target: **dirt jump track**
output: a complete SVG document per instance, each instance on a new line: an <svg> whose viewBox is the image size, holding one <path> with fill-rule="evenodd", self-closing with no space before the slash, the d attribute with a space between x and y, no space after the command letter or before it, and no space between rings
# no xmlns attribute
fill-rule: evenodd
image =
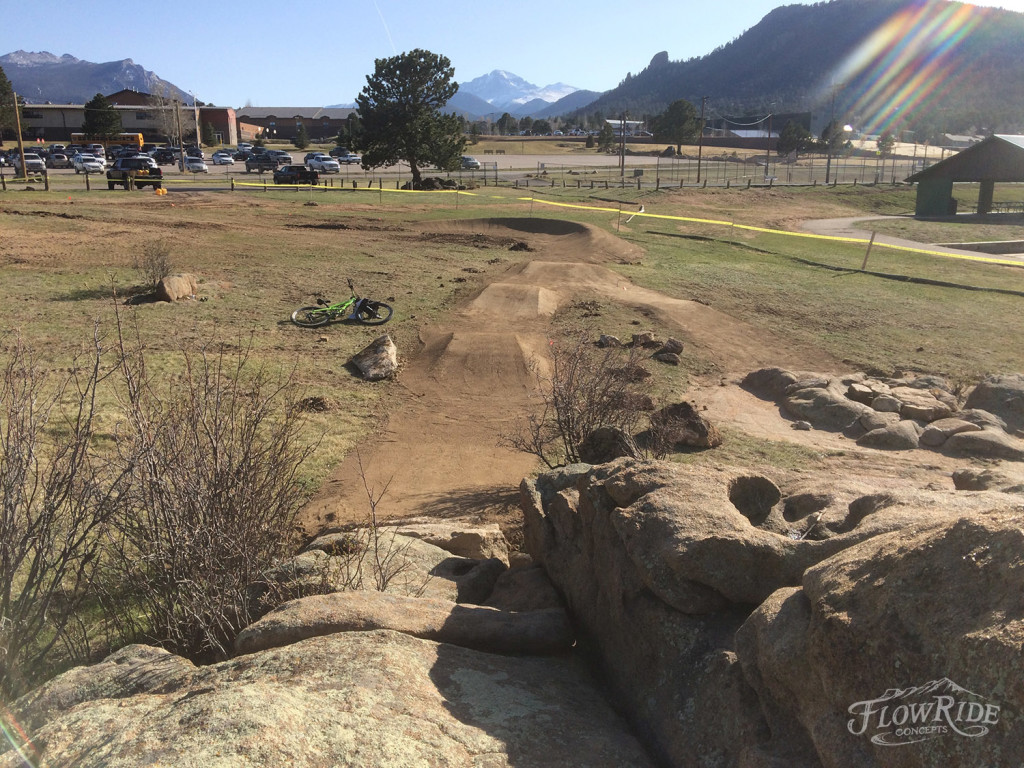
<svg viewBox="0 0 1024 768"><path fill-rule="evenodd" d="M418 350L401 350L400 384L381 436L373 445L347 457L303 511L302 523L309 533L366 520L369 507L364 477L376 494L388 489L376 512L382 519L415 516L471 516L505 521L515 516L518 482L539 468L536 458L503 446L501 439L536 402L530 398L537 385L533 365L544 366L548 355L548 323L553 312L582 295L597 296L643 310L660 334L679 337L696 353L715 362L727 374L700 384L686 396L708 405L711 418L725 421L760 437L791 440L821 447L836 438L824 433L795 433L773 404L759 401L733 382L755 368L773 365L799 370L834 371L837 362L822 353L795 354L770 335L707 306L638 287L603 264L637 260L642 256L634 246L598 229L566 221L538 219L494 219L432 225L452 231L512 234L527 241L537 258L511 268L448 316L445 325L422 329Z"/></svg>

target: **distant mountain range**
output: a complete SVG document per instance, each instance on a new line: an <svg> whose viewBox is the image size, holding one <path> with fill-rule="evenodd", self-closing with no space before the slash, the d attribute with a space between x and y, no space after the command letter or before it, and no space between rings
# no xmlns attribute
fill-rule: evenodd
<svg viewBox="0 0 1024 768"><path fill-rule="evenodd" d="M179 99L190 103L192 98L188 93L128 59L103 63L88 62L67 54L57 56L48 52L27 52L20 50L0 57L0 65L16 92L30 103L83 104L98 93L108 94L127 89Z"/></svg>
<svg viewBox="0 0 1024 768"><path fill-rule="evenodd" d="M939 130L954 133L1024 133L1024 13L938 0L837 0L776 8L739 37L704 56L684 61L671 61L665 52L656 54L643 72L627 75L621 84L586 106L584 112L617 115L624 111L637 118L659 114L673 101L684 98L699 107L706 95L709 116L765 115L771 112L817 112L817 130L833 115L873 133L887 128L913 130L921 141Z"/></svg>
<svg viewBox="0 0 1024 768"><path fill-rule="evenodd" d="M942 131L953 133L1024 133L1024 13L936 0L833 0L777 8L740 36L702 57L672 62L667 52L656 53L641 73L627 73L617 87L601 94L560 83L538 87L503 69L463 82L447 107L471 119L496 118L507 112L516 117L581 119L589 113L615 117L626 111L637 120L659 115L672 102L684 98L699 107L707 96L707 117L718 118L785 113L815 113L812 129L818 132L832 115L870 133L889 129L911 132L922 141ZM126 88L187 98L186 93L129 60L96 64L65 56L20 51L0 57L0 63L16 90L31 102L84 102L98 92L108 94Z"/></svg>
<svg viewBox="0 0 1024 768"><path fill-rule="evenodd" d="M583 108L600 96L598 92L583 90L561 83L538 87L513 73L502 70L495 70L490 73L466 82L460 82L458 93L446 104L447 108L470 119L497 118L506 112L517 118L529 115L535 118L553 117ZM327 105L331 107L351 108L356 105L350 103Z"/></svg>

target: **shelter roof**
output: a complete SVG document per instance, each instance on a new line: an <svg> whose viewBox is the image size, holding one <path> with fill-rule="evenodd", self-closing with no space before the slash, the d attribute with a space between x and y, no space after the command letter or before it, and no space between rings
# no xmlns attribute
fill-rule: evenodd
<svg viewBox="0 0 1024 768"><path fill-rule="evenodd" d="M933 179L946 179L956 182L1024 182L1024 135L994 135L934 165L907 178L910 183Z"/></svg>

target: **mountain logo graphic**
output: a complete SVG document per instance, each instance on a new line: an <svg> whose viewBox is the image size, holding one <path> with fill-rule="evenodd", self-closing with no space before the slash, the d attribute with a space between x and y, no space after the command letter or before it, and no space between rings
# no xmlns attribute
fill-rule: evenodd
<svg viewBox="0 0 1024 768"><path fill-rule="evenodd" d="M984 737L998 722L1000 707L981 695L974 693L944 677L915 687L889 689L878 698L856 702L848 707L848 712L853 716L847 723L848 730L855 736L868 736L873 744L884 746L902 746L945 736L972 738Z"/></svg>

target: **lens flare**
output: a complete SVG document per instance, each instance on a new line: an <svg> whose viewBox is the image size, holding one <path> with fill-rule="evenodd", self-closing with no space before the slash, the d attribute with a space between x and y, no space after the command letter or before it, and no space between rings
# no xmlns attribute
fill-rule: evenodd
<svg viewBox="0 0 1024 768"><path fill-rule="evenodd" d="M834 76L834 82L843 83L845 109L864 133L879 134L892 129L895 124L910 120L923 109L964 84L968 72L956 55L962 42L989 14L989 9L958 3L931 1L907 6L895 14L860 45L840 66Z"/></svg>

